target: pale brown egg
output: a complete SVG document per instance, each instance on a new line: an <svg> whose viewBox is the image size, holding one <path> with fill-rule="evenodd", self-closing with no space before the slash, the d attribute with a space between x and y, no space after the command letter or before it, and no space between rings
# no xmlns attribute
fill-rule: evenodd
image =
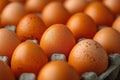
<svg viewBox="0 0 120 80"><path fill-rule="evenodd" d="M24 5L18 2L14 2L10 3L6 6L1 14L1 22L3 26L8 25L17 25L20 20L26 13L25 8L24 10Z"/></svg>
<svg viewBox="0 0 120 80"><path fill-rule="evenodd" d="M53 0L27 0L25 6L26 10L29 12L41 12L46 5L51 1Z"/></svg>
<svg viewBox="0 0 120 80"><path fill-rule="evenodd" d="M105 27L103 28L96 33L93 39L99 43L105 48L108 53L120 53L120 33L116 30L110 27Z"/></svg>
<svg viewBox="0 0 120 80"><path fill-rule="evenodd" d="M9 57L10 59L12 55L14 50L20 42L20 41L15 33L9 30L2 28L0 30L0 55Z"/></svg>
<svg viewBox="0 0 120 80"><path fill-rule="evenodd" d="M114 20L114 17L111 12L102 2L95 1L91 3L86 7L85 12L85 13L91 17L99 27L101 25L111 26Z"/></svg>
<svg viewBox="0 0 120 80"><path fill-rule="evenodd" d="M58 24L62 23L60 24L66 24L66 23L70 16L70 14L64 7L62 3L55 1L53 2L52 2L45 6L45 7L42 12L42 18L46 25L47 26L51 26L49 25L60 23Z"/></svg>
<svg viewBox="0 0 120 80"><path fill-rule="evenodd" d="M85 11L84 10L88 4L88 1L84 0L66 0L64 3L65 8L72 14L79 12Z"/></svg>
<svg viewBox="0 0 120 80"><path fill-rule="evenodd" d="M103 0L103 3L111 10L114 15L119 15L120 13L120 0Z"/></svg>

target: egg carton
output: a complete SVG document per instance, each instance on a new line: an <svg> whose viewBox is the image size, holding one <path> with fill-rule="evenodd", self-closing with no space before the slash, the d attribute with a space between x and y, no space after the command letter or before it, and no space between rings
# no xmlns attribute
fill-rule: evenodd
<svg viewBox="0 0 120 80"><path fill-rule="evenodd" d="M101 75L97 76L97 74L93 72L87 72L83 74L80 80L120 80L120 54L113 54L109 55L109 63L110 61L108 69L103 73ZM34 73L24 73L20 76L19 80L36 80L36 77ZM52 55L51 59L52 61L55 60L66 60L65 55L63 54L58 54L56 53Z"/></svg>
<svg viewBox="0 0 120 80"><path fill-rule="evenodd" d="M108 69L103 73L101 75L97 76L97 74L93 72L87 72L83 74L81 80L120 80L120 54L113 54L109 55L109 63L110 61Z"/></svg>

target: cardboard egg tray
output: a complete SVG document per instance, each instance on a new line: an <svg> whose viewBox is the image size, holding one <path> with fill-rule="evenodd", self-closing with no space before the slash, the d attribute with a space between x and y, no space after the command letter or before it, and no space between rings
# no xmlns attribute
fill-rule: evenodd
<svg viewBox="0 0 120 80"><path fill-rule="evenodd" d="M93 72L87 72L83 74L80 80L120 80L120 54L113 54L109 55L109 66L107 70L103 73L101 75L97 76L97 74ZM32 73L24 73L20 76L19 80L36 80L35 77L36 76ZM52 56L52 60L54 60L58 59L56 60L60 59L61 61L61 59L64 60L65 60L65 58L63 54L55 54Z"/></svg>
<svg viewBox="0 0 120 80"><path fill-rule="evenodd" d="M120 54L116 53L109 55L109 64L108 68L105 72L98 76L96 73L92 72L87 72L83 74L80 80L120 80ZM36 80L36 77L34 73L25 73L21 74L21 75L19 79L20 80ZM51 60L59 60L57 59L62 60L66 60L65 56L62 54L54 54L51 58ZM5 28L9 30L15 31L15 26L10 27L8 26ZM7 57L3 56L1 58L0 56L0 60L7 62Z"/></svg>
<svg viewBox="0 0 120 80"><path fill-rule="evenodd" d="M82 79L80 80L120 80L120 54L112 54L110 55L109 56L109 66L107 70L103 73L101 75L97 76L97 74L93 72L87 72L82 75Z"/></svg>

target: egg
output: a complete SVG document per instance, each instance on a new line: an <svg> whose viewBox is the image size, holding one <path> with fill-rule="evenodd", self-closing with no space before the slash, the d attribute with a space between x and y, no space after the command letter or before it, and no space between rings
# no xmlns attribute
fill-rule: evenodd
<svg viewBox="0 0 120 80"><path fill-rule="evenodd" d="M20 42L20 41L15 33L9 30L2 28L0 30L0 55L9 57L10 59L12 55L14 50Z"/></svg>
<svg viewBox="0 0 120 80"><path fill-rule="evenodd" d="M15 78L10 68L7 64L0 60L0 80L15 80Z"/></svg>
<svg viewBox="0 0 120 80"><path fill-rule="evenodd" d="M0 15L2 11L9 2L8 0L0 0Z"/></svg>
<svg viewBox="0 0 120 80"><path fill-rule="evenodd" d="M103 0L103 3L111 10L114 15L119 15L120 13L120 0Z"/></svg>
<svg viewBox="0 0 120 80"><path fill-rule="evenodd" d="M41 16L47 27L51 26L53 24L66 24L66 23L70 16L70 14L64 7L62 3L55 1L52 2L46 5L42 12L42 16Z"/></svg>
<svg viewBox="0 0 120 80"><path fill-rule="evenodd" d="M120 16L118 16L115 20L112 25L113 28L120 32Z"/></svg>
<svg viewBox="0 0 120 80"><path fill-rule="evenodd" d="M67 26L71 31L76 39L77 40L80 38L92 38L95 34L97 32L97 28L95 23L90 16L89 16L84 13L80 12L78 13L77 13L71 16L67 22L66 26L67 24Z"/></svg>
<svg viewBox="0 0 120 80"><path fill-rule="evenodd" d="M111 26L114 20L114 17L111 12L102 2L96 1L91 3L86 7L86 8L84 12L88 15L94 20L98 27L99 26L103 25L110 26Z"/></svg>
<svg viewBox="0 0 120 80"><path fill-rule="evenodd" d="M103 28L96 33L93 39L102 45L107 52L110 53L120 53L120 33L116 30L110 27L105 27Z"/></svg>
<svg viewBox="0 0 120 80"><path fill-rule="evenodd" d="M88 4L88 1L84 0L66 0L64 3L65 8L72 14L79 12L85 11L84 10Z"/></svg>
<svg viewBox="0 0 120 80"><path fill-rule="evenodd" d="M25 41L23 42L17 46L13 53L11 61L11 69L16 77L18 78L21 74L25 72L28 73L34 73L36 77L38 73L41 68L48 62L48 58L47 57L44 53L44 52L40 46L35 43L29 41ZM30 80L29 78L28 80Z"/></svg>
<svg viewBox="0 0 120 80"><path fill-rule="evenodd" d="M25 6L26 10L29 12L41 12L46 5L51 1L53 0L27 0Z"/></svg>
<svg viewBox="0 0 120 80"><path fill-rule="evenodd" d="M11 2L13 3L9 3L4 9L1 14L1 23L3 26L8 25L17 25L20 20L26 13L25 9L24 8L23 4L22 4L18 2Z"/></svg>
<svg viewBox="0 0 120 80"><path fill-rule="evenodd" d="M28 14L25 16L20 20L16 30L16 33L22 42L23 41L29 39L35 39L40 40L41 37L43 33L47 28L42 20L38 15L34 14Z"/></svg>
<svg viewBox="0 0 120 80"><path fill-rule="evenodd" d="M52 25L48 28L46 29L41 38L40 43L40 47L45 51L46 55L50 58L52 54L56 53L60 53L58 54L62 53L65 54L66 58L68 56L70 51L71 51L72 48L76 43L75 39L72 33L67 27L68 26L66 26L62 24L54 24Z"/></svg>
<svg viewBox="0 0 120 80"><path fill-rule="evenodd" d="M94 72L99 75L105 71L107 69L108 65L108 57L107 53L103 47L97 42L91 39L85 39L80 41L72 48L72 49L69 56L68 61L68 63L72 66L73 66L80 76L84 73L87 72Z"/></svg>
<svg viewBox="0 0 120 80"><path fill-rule="evenodd" d="M79 76L76 72L74 68L69 65L66 61L61 61L57 60L59 61L52 61L48 63L44 66L43 67L40 71L38 75L37 80L80 80Z"/></svg>

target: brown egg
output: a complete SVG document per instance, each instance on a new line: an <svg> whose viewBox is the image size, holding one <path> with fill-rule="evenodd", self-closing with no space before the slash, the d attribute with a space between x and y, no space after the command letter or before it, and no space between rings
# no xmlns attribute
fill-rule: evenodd
<svg viewBox="0 0 120 80"><path fill-rule="evenodd" d="M75 69L66 62L65 61L61 61L57 60L59 61L52 61L48 63L44 66L43 67L40 71L38 75L37 80L80 80L79 76L76 72Z"/></svg>
<svg viewBox="0 0 120 80"><path fill-rule="evenodd" d="M72 14L79 12L85 11L84 10L88 4L88 1L84 0L66 0L64 3L65 8Z"/></svg>
<svg viewBox="0 0 120 80"><path fill-rule="evenodd" d="M15 78L9 66L4 62L0 60L0 80L15 80Z"/></svg>
<svg viewBox="0 0 120 80"><path fill-rule="evenodd" d="M16 77L17 77L21 76L19 75L25 72L28 73L34 73L37 77L37 75L39 71L48 61L48 59L41 47L38 47L40 46L32 42L26 41L23 42L17 46L13 53L11 61L11 69ZM30 80L29 78L28 80Z"/></svg>
<svg viewBox="0 0 120 80"><path fill-rule="evenodd" d="M45 6L45 7L42 12L42 18L46 25L47 26L49 26L53 24L60 23L65 24L69 18L70 17L70 13L66 10L62 4L62 3L55 1L53 2L52 2Z"/></svg>
<svg viewBox="0 0 120 80"><path fill-rule="evenodd" d="M113 23L112 27L118 31L120 32L120 17L119 15Z"/></svg>
<svg viewBox="0 0 120 80"><path fill-rule="evenodd" d="M21 19L17 27L16 32L16 33L22 42L23 41L29 39L35 39L40 40L41 37L43 33L47 28L44 23L38 15L34 14L27 14L26 16Z"/></svg>
<svg viewBox="0 0 120 80"><path fill-rule="evenodd" d="M50 58L53 53L61 53L65 54L66 58L68 56L70 51L71 51L72 48L76 43L75 39L72 33L67 27L68 26L66 26L62 24L53 24L55 25L51 25L43 34L40 41L40 45L43 50L44 50L46 55Z"/></svg>
<svg viewBox="0 0 120 80"><path fill-rule="evenodd" d="M105 71L107 69L108 65L108 57L107 53L101 45L97 42L91 39L85 39L81 41L76 44L71 51L69 56L68 63L74 67L79 74L80 75L81 75L86 72L94 72L99 75Z"/></svg>
<svg viewBox="0 0 120 80"><path fill-rule="evenodd" d="M41 12L43 9L51 0L27 0L26 4L25 5L27 11L30 12Z"/></svg>
<svg viewBox="0 0 120 80"><path fill-rule="evenodd" d="M93 2L89 5L86 7L85 12L85 13L91 17L99 27L101 25L111 26L113 22L114 18L114 17L111 12L112 11L108 11L110 10L101 2L96 1L94 2Z"/></svg>
<svg viewBox="0 0 120 80"><path fill-rule="evenodd" d="M8 1L15 2L20 2L24 3L28 0L10 0Z"/></svg>
<svg viewBox="0 0 120 80"><path fill-rule="evenodd" d="M109 27L104 27L106 28L103 28L97 32L93 39L99 43L105 48L107 52L112 53L120 53L120 33L114 29Z"/></svg>
<svg viewBox="0 0 120 80"><path fill-rule="evenodd" d="M0 0L0 15L1 13L4 8L9 2L8 0Z"/></svg>
<svg viewBox="0 0 120 80"><path fill-rule="evenodd" d="M92 17L90 17L84 13L80 12L82 13L77 13L71 16L69 20L68 19L66 26L67 24L67 27L71 30L73 34L76 39L77 40L82 37L83 38L93 38L93 37L97 31L96 25L95 22L90 18Z"/></svg>
<svg viewBox="0 0 120 80"><path fill-rule="evenodd" d="M7 56L8 56L10 59L12 55L14 50L20 42L20 41L15 33L6 29L2 28L1 30L0 28L0 55Z"/></svg>
<svg viewBox="0 0 120 80"><path fill-rule="evenodd" d="M120 13L120 0L103 0L103 3L111 10L114 15L119 15Z"/></svg>
<svg viewBox="0 0 120 80"><path fill-rule="evenodd" d="M1 21L2 25L5 25L3 26L8 25L17 25L20 19L24 16L26 12L23 5L21 3L17 2L14 2L10 3L6 6L1 14Z"/></svg>

